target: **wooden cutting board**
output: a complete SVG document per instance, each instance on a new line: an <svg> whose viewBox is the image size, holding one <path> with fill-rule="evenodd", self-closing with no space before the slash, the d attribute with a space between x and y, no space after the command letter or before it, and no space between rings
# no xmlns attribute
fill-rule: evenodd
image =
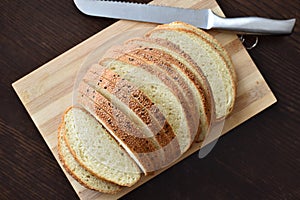
<svg viewBox="0 0 300 200"><path fill-rule="evenodd" d="M59 163L57 152L57 131L63 111L72 104L73 85L82 64L89 54L97 49L103 44L110 45L114 34L119 34L149 26L154 27L154 25L150 24L121 20L100 32L61 55L42 66L14 83L13 87L33 120L50 149ZM226 133L230 130L276 102L276 99L262 76L238 38L233 34L214 31L208 31L213 35L221 42L230 54L237 72L238 81L237 98L233 113L229 117L225 122L222 134ZM107 195L84 188L65 172L66 175L74 189L81 199L116 199L126 194L157 175L168 168L161 170L150 176L142 178L141 182L130 188L125 188L116 195ZM210 8L220 15L224 15L215 0L182 0L178 1L172 0L154 0L151 4L156 4L183 7L188 7L196 9L203 8ZM200 149L201 144L194 144L189 151L184 154L178 162Z"/></svg>

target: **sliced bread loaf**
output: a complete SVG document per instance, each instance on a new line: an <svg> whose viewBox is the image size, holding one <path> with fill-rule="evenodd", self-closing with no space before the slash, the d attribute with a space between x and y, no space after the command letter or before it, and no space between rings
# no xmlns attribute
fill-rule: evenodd
<svg viewBox="0 0 300 200"><path fill-rule="evenodd" d="M230 71L227 66L225 61L221 55L217 52L213 46L198 35L197 35L192 31L176 27L163 25L157 27L153 30L149 32L146 36L150 38L156 38L165 39L173 43L178 45L181 49L193 59L201 69L208 80L211 88L215 104L216 114L216 118L219 120L225 118L232 109L233 104L232 103L235 96L235 83Z"/></svg>
<svg viewBox="0 0 300 200"><path fill-rule="evenodd" d="M75 158L84 168L97 177L114 183L123 186L130 186L136 183L141 178L140 170L129 156L110 135L102 125L92 116L82 109L74 107L67 109L64 115L63 120L65 132L64 138L69 149Z"/></svg>
<svg viewBox="0 0 300 200"><path fill-rule="evenodd" d="M203 141L215 121L219 122L227 116L232 110L236 93L236 75L229 56L217 40L204 32L190 25L180 22L176 22L166 25L161 25L146 34L144 38L130 39L120 46L112 48L103 55L101 61L90 68L78 85L76 101L80 107L72 107L66 110L58 136L58 144L59 156L64 166L71 175L86 187L107 193L113 193L119 191L122 186L131 186L139 180L142 172L146 175L168 165L177 159L188 150L194 141Z"/></svg>
<svg viewBox="0 0 300 200"><path fill-rule="evenodd" d="M103 193L107 193L112 194L119 192L122 188L120 186L110 182L104 180L97 177L92 174L79 164L73 156L65 142L64 137L65 132L64 123L62 123L58 131L58 152L59 158L67 172L76 180L80 183L87 188L98 191Z"/></svg>

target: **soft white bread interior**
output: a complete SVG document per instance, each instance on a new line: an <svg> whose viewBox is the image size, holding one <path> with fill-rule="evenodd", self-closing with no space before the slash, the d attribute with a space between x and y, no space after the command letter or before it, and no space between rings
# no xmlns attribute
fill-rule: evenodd
<svg viewBox="0 0 300 200"><path fill-rule="evenodd" d="M65 142L64 137L65 132L64 123L62 123L59 129L58 134L58 151L59 157L64 167L70 175L84 186L87 188L101 192L106 193L112 194L116 193L120 191L122 187L113 183L104 180L97 177L92 174L79 164L73 156Z"/></svg>
<svg viewBox="0 0 300 200"><path fill-rule="evenodd" d="M81 108L71 107L65 112L63 120L65 131L64 137L67 145L76 160L89 171L96 176L119 185L126 186L130 186L136 183L141 177L140 171L135 163L106 130L97 120Z"/></svg>
<svg viewBox="0 0 300 200"><path fill-rule="evenodd" d="M227 66L230 71L232 78L236 84L237 80L236 73L231 58L228 53L225 49L220 43L220 42L211 35L204 31L189 24L183 22L177 21L176 22L170 23L169 26L173 27L177 27L194 32L196 34L201 37L212 45L213 45L216 51L223 57L226 62ZM234 101L231 103L234 104Z"/></svg>

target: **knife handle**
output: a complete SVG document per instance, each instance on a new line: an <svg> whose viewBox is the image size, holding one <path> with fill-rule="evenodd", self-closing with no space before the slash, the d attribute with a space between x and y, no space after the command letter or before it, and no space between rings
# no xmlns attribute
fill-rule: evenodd
<svg viewBox="0 0 300 200"><path fill-rule="evenodd" d="M221 29L233 31L244 34L256 34L260 35L273 34L289 34L292 32L296 19L282 20L278 20L259 17L249 17L229 18L225 18L215 15L212 11L210 16L213 20L209 19L209 21L213 24L210 24L211 28Z"/></svg>

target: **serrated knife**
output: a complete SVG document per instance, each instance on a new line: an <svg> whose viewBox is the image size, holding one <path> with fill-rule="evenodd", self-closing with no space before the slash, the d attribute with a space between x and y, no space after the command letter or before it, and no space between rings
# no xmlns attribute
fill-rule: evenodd
<svg viewBox="0 0 300 200"><path fill-rule="evenodd" d="M180 21L188 23L203 29L220 29L233 31L245 34L289 34L292 32L296 19L279 20L257 17L224 18L216 15L209 9L188 9L173 7L144 4L111 1L93 0L74 0L75 4L79 10L85 14L92 16L105 17L110 18L131 20L156 23L170 23L176 21Z"/></svg>

